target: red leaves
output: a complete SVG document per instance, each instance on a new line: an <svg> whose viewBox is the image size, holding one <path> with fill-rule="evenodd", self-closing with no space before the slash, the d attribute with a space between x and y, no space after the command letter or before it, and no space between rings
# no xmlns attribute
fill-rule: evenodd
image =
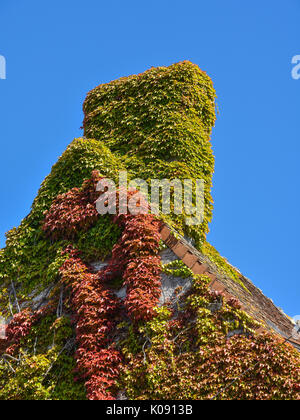
<svg viewBox="0 0 300 420"><path fill-rule="evenodd" d="M160 257L149 256L147 257L141 257L131 261L128 265L124 273L124 283L127 287L127 296L125 301L125 305L131 318L136 322L149 320L154 316L153 308L158 304L161 293L160 268Z"/></svg>
<svg viewBox="0 0 300 420"><path fill-rule="evenodd" d="M19 348L20 343L22 339L26 337L30 332L32 326L36 319L35 315L32 314L29 309L27 309L17 314L16 314L8 325L6 330L7 342L13 344L6 350L8 354L14 354Z"/></svg>
<svg viewBox="0 0 300 420"><path fill-rule="evenodd" d="M153 308L158 304L161 293L161 283L160 279L161 269L161 263L159 255L158 257L160 236L159 233L159 222L151 214L142 214L137 216L129 215L121 215L114 220L125 229L119 242L114 248L112 254L112 260L110 266L106 271L123 273L124 285L127 285L127 296L125 302L125 306L132 321L137 322L150 320L154 316Z"/></svg>
<svg viewBox="0 0 300 420"><path fill-rule="evenodd" d="M300 399L300 394L296 392L300 376L299 362L297 360L298 356L295 350L287 344L283 345L280 340L268 334L263 334L251 339L244 337L234 337L214 350L212 359L203 365L204 371L209 372L213 368L219 371L228 371L228 377L238 377L240 373L245 371L250 368L249 372L238 381L238 389L228 389L227 393L224 393L223 397L246 399ZM217 387L217 382L218 378L215 382L210 378L210 385Z"/></svg>
<svg viewBox="0 0 300 420"><path fill-rule="evenodd" d="M81 367L86 371L86 376L89 378L86 382L87 393L90 400L111 400L115 399L109 390L114 386L116 377L118 377L120 365L122 360L120 354L117 350L110 348L101 350L97 353L91 352L82 352L80 356Z"/></svg>
<svg viewBox="0 0 300 420"><path fill-rule="evenodd" d="M112 389L119 374L121 359L121 354L113 346L112 332L115 327L118 311L123 307L119 299L103 284L116 276L123 276L127 291L125 303L129 316L134 322L150 320L154 315L153 309L158 303L161 291L160 278L161 266L158 254L160 237L159 232L159 222L151 215L147 214L133 215L116 215L113 221L123 228L123 235L112 251L112 258L108 267L96 275L91 274L80 259L77 251L70 246L64 251L69 257L60 269L63 284L70 290L70 303L76 314L76 335L78 347L76 354L78 374L85 379L88 398L92 400L107 399L113 399ZM47 213L43 227L44 231L53 239L62 238L74 238L78 229L87 230L96 220L98 215L95 204L97 198L96 185L100 178L98 173L94 172L92 178L84 183L81 189L75 188L65 194L58 196ZM135 192L131 191L127 194L129 198ZM141 202L139 206L146 206L147 202Z"/></svg>
<svg viewBox="0 0 300 420"><path fill-rule="evenodd" d="M233 308L237 309L241 309L241 304L238 299L234 298L232 298L228 300L227 303L227 304Z"/></svg>
<svg viewBox="0 0 300 420"><path fill-rule="evenodd" d="M45 219L43 225L43 229L48 237L49 235L54 241L61 238L66 239L73 239L79 230L84 231L88 230L97 220L99 215L94 204L97 198L96 187L97 182L101 179L98 172L94 171L91 179L85 181L80 190L79 188L75 188L64 194L58 195L56 199L53 202L48 212L45 213Z"/></svg>
<svg viewBox="0 0 300 420"><path fill-rule="evenodd" d="M119 305L119 300L112 292L105 287L98 277L88 272L87 268L78 257L71 257L60 269L62 276L62 282L70 288L71 292L71 305L77 316L76 335L78 347L76 354L77 368L80 376L86 380L86 389L89 400L96 400L113 399L110 389L114 384L119 373L119 369L121 361L121 355L117 350L110 348L110 340L109 336L115 325L114 319L117 313Z"/></svg>
<svg viewBox="0 0 300 420"><path fill-rule="evenodd" d="M159 229L159 222L152 214L146 214L148 203L141 197L139 205L144 210L143 214L134 215L130 214L119 214L114 217L114 222L118 224L123 230L122 236L118 243L114 246L110 263L106 269L104 275L105 280L108 281L114 278L123 276L124 283L127 287L127 296L125 302L125 306L132 321L137 322L142 321L146 321L152 318L154 314L153 309L158 304L161 291L160 275L161 271L161 262L158 255L160 238ZM137 192L128 190L127 195L128 199ZM117 201L117 209L121 192L116 195Z"/></svg>
<svg viewBox="0 0 300 420"><path fill-rule="evenodd" d="M78 257L76 251L70 248L65 251L71 256L60 269L63 283L71 289L71 305L76 312L77 320L76 332L78 347L76 354L78 372L85 379L88 398L92 400L113 399L111 390L119 373L121 361L121 354L111 346L110 334L115 326L114 320L121 306L121 301L105 286L103 281L123 273L124 283L127 287L127 296L125 302L125 306L131 319L135 322L150 320L154 315L153 309L158 303L161 291L160 286L160 259L158 255L159 243L159 224L151 215L140 215L138 216L124 216L116 217L115 221L124 227L123 237L113 249L111 262L105 271L101 272L97 275L92 275Z"/></svg>

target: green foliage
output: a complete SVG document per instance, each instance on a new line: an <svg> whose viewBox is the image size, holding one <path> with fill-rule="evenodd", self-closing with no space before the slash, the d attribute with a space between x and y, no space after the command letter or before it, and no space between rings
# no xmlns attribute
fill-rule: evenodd
<svg viewBox="0 0 300 420"><path fill-rule="evenodd" d="M162 269L163 273L176 277L186 278L193 277L193 272L184 264L182 260L176 260L171 262L164 265L163 265Z"/></svg>
<svg viewBox="0 0 300 420"><path fill-rule="evenodd" d="M31 213L22 222L19 228L15 228L8 232L6 246L0 253L0 291L9 285L12 279L16 285L20 299L26 298L33 291L37 293L43 288L56 279L61 258L60 253L70 242L60 241L53 244L45 235L41 227L44 217L44 212L49 210L53 200L60 194L64 193L75 187L80 187L85 179L90 178L92 170L99 170L102 175L117 180L119 170L123 168L122 164L119 159L112 154L107 147L97 140L75 139L53 167L50 175L46 177L33 204ZM111 250L119 235L118 229L109 218L103 218L88 232L79 232L74 244L82 251L87 260L93 259L93 253L97 247L94 258L105 257ZM0 302L1 312L7 311L8 299L2 291L3 297Z"/></svg>
<svg viewBox="0 0 300 420"><path fill-rule="evenodd" d="M61 253L64 243L60 242L53 244L45 238L40 228L35 230L30 228L27 220L25 220L18 229L14 229L7 234L7 239L6 248L2 251L0 261L0 288L5 288L9 287L12 279L18 291L19 300L26 300L34 289L37 294L38 293L57 278L58 273L57 269L61 261ZM1 299L0 306L2 311L7 305Z"/></svg>
<svg viewBox="0 0 300 420"><path fill-rule="evenodd" d="M21 360L15 367L15 363L11 364L9 360L0 362L0 385L1 389L0 398L2 400L49 400L52 389L52 386L44 386L41 382L51 364L51 359L53 359L53 354L33 356L30 357L23 353L24 354L20 354Z"/></svg>
<svg viewBox="0 0 300 420"><path fill-rule="evenodd" d="M156 343L163 343L164 339L166 335L166 331L168 330L168 324L172 316L172 312L166 307L155 307L156 316L144 326L140 326L139 332L147 337L151 341L152 345Z"/></svg>
<svg viewBox="0 0 300 420"><path fill-rule="evenodd" d="M21 349L12 357L8 355L2 355L0 362L0 400L79 400L86 399L85 394L85 390L82 382L75 381L74 374L75 365L74 354L74 347L65 345L69 342L72 342L73 330L71 327L70 321L66 316L58 319L54 316L47 316L31 328L30 334L23 339L21 343Z"/></svg>
<svg viewBox="0 0 300 420"><path fill-rule="evenodd" d="M202 225L187 227L182 216L172 215L169 221L174 223L178 230L183 231L195 239L197 246L202 243L208 230L208 225L212 217L212 202L211 191L214 160L210 142L210 134L215 121L215 92L210 78L195 65L189 62L184 62L167 67L154 68L142 74L121 79L98 87L89 93L84 104L85 118L84 122L85 136L95 138L105 143L113 153L121 156L126 166L133 175L146 180L167 178L192 179L203 179L205 183L205 217Z"/></svg>
<svg viewBox="0 0 300 420"><path fill-rule="evenodd" d="M205 276L195 276L193 290L181 302L181 309L176 320L166 308L160 308L155 318L139 329L124 346L126 361L119 383L119 388L126 391L126 395L131 399L179 400L200 399L212 399L217 395L217 399L269 399L274 400L299 399L299 387L300 375L299 354L290 346L284 344L269 334L254 335L253 329L259 325L239 309L224 303L222 294L208 290L210 279ZM228 332L241 329L244 333L236 335L229 339ZM135 352L130 352L134 336ZM239 377L238 382L226 387ZM247 371L245 375L240 375Z"/></svg>
<svg viewBox="0 0 300 420"><path fill-rule="evenodd" d="M57 196L82 185L83 180L89 177L93 170L99 170L102 175L117 180L118 170L127 169L131 175L146 179L155 178L200 178L206 180L205 202L205 221L201 226L191 227L185 226L183 217L174 215L166 219L181 231L185 230L199 245L205 237L212 212L212 201L210 193L214 161L210 143L210 134L215 118L214 100L215 94L210 78L196 66L187 61L167 68L152 69L142 75L125 78L97 88L88 95L84 105L85 115L85 131L87 136L98 139L75 139L53 167L50 175L46 177L33 204L31 213L24 219L19 228L12 229L7 235L6 248L0 252L0 289L6 289L12 279L16 285L20 298L55 281L58 254L67 244L63 241L53 244L46 238L41 226L44 216ZM86 261L106 257L120 234L109 218L103 218L89 232L81 232L73 245L83 253L82 258ZM0 304L2 310L8 306L5 298Z"/></svg>
<svg viewBox="0 0 300 420"><path fill-rule="evenodd" d="M54 199L60 194L70 191L72 188L81 186L84 180L90 178L91 174L93 170L99 170L103 176L117 180L118 172L123 166L119 159L102 143L96 140L79 138L74 140L53 167L50 175L46 177L40 188L38 195L33 204L33 210L30 216L30 220L35 219L37 224L43 217L44 211L48 210Z"/></svg>
<svg viewBox="0 0 300 420"><path fill-rule="evenodd" d="M209 291L211 278L195 275L179 260L162 266L162 271L171 276L193 279L193 288L176 301L176 308L156 307L160 292L160 261L156 254L165 247L159 240L158 230L141 218L123 219L128 229L119 241L121 230L108 216L95 218L87 231L80 223L66 242L62 236L48 238L42 228L45 217L57 196L76 188L81 192L82 185L94 170L117 181L119 170L128 170L129 176L150 179L203 179L205 183L205 218L201 226L186 226L184 216L171 215L165 219L180 232L194 239L196 245L216 266L220 273L229 277L244 287L239 274L205 239L212 216L212 200L211 193L214 159L210 142L211 130L215 121L215 93L210 78L196 66L188 62L152 69L143 74L121 79L94 89L84 103L84 127L87 138L75 139L53 167L51 173L43 182L29 214L18 227L8 232L6 248L0 251L0 315L7 315L11 299L13 312L18 311L11 283L15 285L19 304L29 304L33 297L53 283L50 305L40 313L20 312L10 324L12 340L6 354L0 348L0 400L83 400L87 394L101 395L103 386L115 394L115 379L118 375L122 352L125 360L117 387L131 399L208 399L220 392L219 399L299 399L299 354L269 334L255 335L257 323L241 309L237 301L225 302L222 293ZM111 263L104 275L93 275L86 264L107 257L117 242ZM128 298L122 304L110 290L120 287L126 280ZM74 377L74 370L80 364L92 378L87 382ZM56 318L60 289L64 291L64 316ZM75 287L73 299L66 299L67 285ZM223 389L246 370L247 374L230 388ZM66 270L64 282L59 282L63 266ZM74 320L77 327L77 354L74 326ZM82 317L74 319L74 312ZM69 215L74 211L71 204Z"/></svg>
<svg viewBox="0 0 300 420"><path fill-rule="evenodd" d="M116 224L112 223L109 215L106 215L99 218L95 226L86 232L81 233L79 238L75 246L82 254L85 262L93 262L103 258L107 257L116 243L119 238L121 233L119 228Z"/></svg>

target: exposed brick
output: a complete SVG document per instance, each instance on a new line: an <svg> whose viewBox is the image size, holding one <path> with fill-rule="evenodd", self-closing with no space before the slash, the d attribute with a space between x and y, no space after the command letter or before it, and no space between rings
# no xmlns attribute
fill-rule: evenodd
<svg viewBox="0 0 300 420"><path fill-rule="evenodd" d="M187 252L183 259L181 260L188 266L186 267L192 268L198 260L197 256L196 256L190 252Z"/></svg>
<svg viewBox="0 0 300 420"><path fill-rule="evenodd" d="M203 274L207 271L208 267L206 264L201 264L198 260L192 267L191 269L195 275L199 275Z"/></svg>
<svg viewBox="0 0 300 420"><path fill-rule="evenodd" d="M163 226L162 230L160 231L161 239L164 241L169 237L171 233L170 229L166 226Z"/></svg>
<svg viewBox="0 0 300 420"><path fill-rule="evenodd" d="M215 291L223 292L225 290L224 285L217 280L216 280L211 284L211 288Z"/></svg>
<svg viewBox="0 0 300 420"><path fill-rule="evenodd" d="M212 286L215 281L216 281L216 277L215 275L210 273L211 272L206 272L203 274L211 279L210 287L211 286Z"/></svg>
<svg viewBox="0 0 300 420"><path fill-rule="evenodd" d="M181 260L185 256L188 251L188 249L185 245L180 242L178 242L172 249L172 250Z"/></svg>
<svg viewBox="0 0 300 420"><path fill-rule="evenodd" d="M165 240L164 241L167 246L172 249L174 248L179 241L175 237L173 234L170 234L168 238Z"/></svg>

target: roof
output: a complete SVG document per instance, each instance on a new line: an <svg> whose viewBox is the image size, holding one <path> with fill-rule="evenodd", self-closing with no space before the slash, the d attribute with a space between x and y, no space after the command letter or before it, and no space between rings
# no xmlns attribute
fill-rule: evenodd
<svg viewBox="0 0 300 420"><path fill-rule="evenodd" d="M300 351L300 334L298 340L295 336L295 326L290 318L268 298L248 279L241 274L240 275L241 284L237 283L231 278L220 272L214 263L205 255L198 250L172 228L165 223L161 229L161 237L165 244L192 270L194 274L204 274L211 278L211 282L210 287L214 290L221 291L225 295L225 299L237 298L240 302L243 310L262 324L261 330L266 330L274 332L288 341L296 348Z"/></svg>

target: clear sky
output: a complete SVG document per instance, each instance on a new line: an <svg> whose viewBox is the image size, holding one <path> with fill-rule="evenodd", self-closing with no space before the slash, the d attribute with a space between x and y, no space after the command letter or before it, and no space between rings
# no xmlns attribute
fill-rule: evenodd
<svg viewBox="0 0 300 420"><path fill-rule="evenodd" d="M299 131L300 80L292 80L292 56L300 54L299 30L300 0L226 0L153 0L149 1L53 0L49 1L31 0L0 0L0 54L7 59L7 80L0 80L0 138L1 142L0 189L1 193L0 224L1 247L5 245L4 233L16 225L27 215L40 184L71 140L81 135L82 103L87 92L98 84L135 73L140 73L152 66L168 65L187 59L197 64L212 77L218 94L219 115L212 139L216 160L213 195L215 202L214 216L209 239L214 246L292 317L300 314L299 251L300 224L299 219L299 156L300 152Z"/></svg>

